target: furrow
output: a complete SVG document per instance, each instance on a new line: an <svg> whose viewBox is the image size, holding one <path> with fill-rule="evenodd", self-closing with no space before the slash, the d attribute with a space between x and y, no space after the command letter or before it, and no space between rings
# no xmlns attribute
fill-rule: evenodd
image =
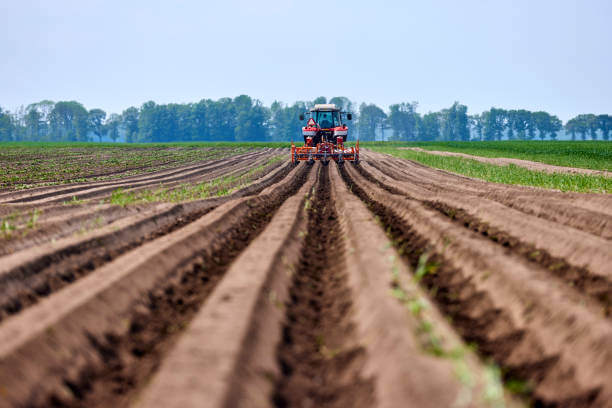
<svg viewBox="0 0 612 408"><path fill-rule="evenodd" d="M182 173L183 172L195 170L203 168L217 167L219 164L223 164L223 158L175 168L162 170L156 172L138 175L114 180L89 182L71 183L59 185L36 187L20 191L8 191L0 194L0 199L3 202L8 202L12 200L27 199L34 197L47 196L47 194L56 194L67 193L83 189L92 188L98 186L113 185L117 183L128 182L134 182L157 179Z"/></svg>
<svg viewBox="0 0 612 408"><path fill-rule="evenodd" d="M146 382L164 355L224 274L229 265L266 225L285 199L296 193L308 174L308 167L297 168L265 194L233 200L220 206L203 217L175 231L130 251L0 325L0 382L5 387L2 397L9 405L46 406L124 406Z"/></svg>
<svg viewBox="0 0 612 408"><path fill-rule="evenodd" d="M3 258L0 277L0 321L8 316L18 313L54 292L70 284L132 249L178 229L198 219L222 204L237 198L254 195L277 182L289 173L292 167L288 164L283 168L270 174L259 181L227 197L204 200L172 205L168 204L161 204L147 211L128 218L121 219L103 228L84 238L78 237L71 237Z"/></svg>
<svg viewBox="0 0 612 408"><path fill-rule="evenodd" d="M273 386L271 378L279 375L274 350L281 333L281 325L290 274L297 262L305 223L304 201L309 199L309 195L316 178L316 170L313 170L297 194L287 199L266 228L233 263L218 286L195 317L184 334L163 362L161 368L138 400L137 407L189 407L266 407L270 405Z"/></svg>
<svg viewBox="0 0 612 408"><path fill-rule="evenodd" d="M524 380L531 399L540 406L610 406L612 391L607 373L612 372L612 327L602 314L598 306L561 282L557 282L546 272L508 255L504 248L459 226L438 212L405 197L392 194L374 185L350 166L342 173L351 191L365 202L387 230L403 258L415 269L441 309L451 318L453 325L466 341L477 343L481 352L494 358L502 367L509 381Z"/></svg>
<svg viewBox="0 0 612 408"><path fill-rule="evenodd" d="M444 193L476 197L484 201L492 201L525 214L584 231L608 240L612 239L612 199L610 195L592 194L564 193L545 189L490 183L457 175L452 173L427 167L407 160L403 160L384 155L375 154L376 160L368 160L369 164L390 175L396 180L409 181L413 186L431 194ZM365 157L371 157L370 151Z"/></svg>
<svg viewBox="0 0 612 408"><path fill-rule="evenodd" d="M484 211L470 211L463 208L475 208L468 205L465 199L455 197L451 200L441 196L435 196L429 199L409 193L402 185L389 179L380 173L376 176L368 171L365 166L357 167L358 172L368 181L377 185L392 194L402 195L417 200L426 207L437 211L446 216L458 225L483 236L503 247L507 248L508 252L548 271L552 275L556 276L602 304L605 315L609 317L612 306L612 276L603 274L593 273L588 268L569 263L566 259L560 256L553 256L545 249L524 240L529 240L530 233L522 234L521 238L506 231L500 219L492 225L473 214L483 215ZM557 242L559 239L552 239L552 234L544 232L545 237L550 237L552 242ZM602 249L605 253L606 242L602 242ZM580 248L573 247L573 253ZM531 232L540 232L532 228ZM612 251L612 246L608 249Z"/></svg>
<svg viewBox="0 0 612 408"><path fill-rule="evenodd" d="M346 264L347 260L341 244L338 217L332 199L327 165L321 169L314 199L309 203L307 229L301 256L295 270L287 304L286 321L283 331L283 340L277 349L282 375L277 381L274 396L275 407L332 406L368 407L374 404L374 379L361 376L366 351L363 346L354 342L355 326L352 320L352 310L351 292L347 286Z"/></svg>
<svg viewBox="0 0 612 408"><path fill-rule="evenodd" d="M137 212L148 211L156 204L146 204L130 205L125 208L112 204L102 204L87 203L77 206L62 204L51 206L36 207L38 218L34 227L28 228L27 223L31 218L32 211L26 211L20 218L22 227L13 232L10 238L4 240L4 244L0 249L0 256L28 248L34 245L40 245L52 239L56 240L74 233L83 233L109 224L123 217L132 215ZM211 180L217 177L224 177L234 174L241 174L258 165L260 161L265 162L265 158L253 163L243 163L236 165L222 168L212 171L197 179L181 181L181 185L189 182L198 183ZM250 181L255 181L259 178L265 177L266 173L276 173L283 163L278 162L249 177ZM175 185L179 182L162 185L163 188L169 189L168 185ZM124 190L134 194L138 189L128 189ZM215 196L215 191L211 189L211 196ZM144 186L139 189L149 188L152 186ZM22 208L21 213L25 212Z"/></svg>
<svg viewBox="0 0 612 408"><path fill-rule="evenodd" d="M318 183L313 190L314 173L297 195L286 201L263 233L240 255L164 362L160 370L137 403L138 408L158 406L182 407L361 406L393 407L398 406L438 407L455 405L470 406L514 406L475 357L448 329L444 320L426 301L411 279L405 266L397 261L395 251L364 205L349 193L335 167L330 165L331 179L327 176L328 169L316 164ZM407 313L409 299L423 305L417 313ZM442 358L431 350L433 342L450 357ZM407 297L400 299L392 293L401 290ZM436 326L427 333L422 328Z"/></svg>
<svg viewBox="0 0 612 408"><path fill-rule="evenodd" d="M74 197L78 199L88 199L109 193L121 187L126 187L130 188L156 185L161 183L165 183L181 181L203 174L217 167L222 168L227 166L227 163L220 163L214 166L202 166L205 167L194 170L177 172L170 176L159 176L150 178L140 181L123 181L111 183L99 186L72 187L64 190L25 197L10 201L7 203L21 203L34 204L38 205L48 203L68 201ZM238 159L231 160L237 161L239 165L242 160ZM243 160L253 161L254 157ZM257 155L262 155L265 153L260 153Z"/></svg>
<svg viewBox="0 0 612 408"><path fill-rule="evenodd" d="M167 169L145 174L141 174L114 180L79 183L70 183L66 185L37 187L21 191L10 191L0 194L0 201L5 202L17 199L27 199L51 193L56 194L67 193L98 186L113 185L117 183L127 183L156 180L179 175L182 173L203 169L207 169L211 170L231 164L241 160L250 160L265 153L267 151L256 151L232 156L222 159L209 160L194 164Z"/></svg>
<svg viewBox="0 0 612 408"><path fill-rule="evenodd" d="M445 192L432 193L424 193L410 181L397 181L364 162L364 169L376 179L391 187L408 197L423 201L439 201L449 206L461 209L485 223L516 237L520 236L523 241L549 253L552 257L565 259L567 263L577 268L584 268L597 280L603 279L608 282L612 280L612 271L609 267L612 262L612 243L600 237L547 220L523 213L499 203L470 195Z"/></svg>

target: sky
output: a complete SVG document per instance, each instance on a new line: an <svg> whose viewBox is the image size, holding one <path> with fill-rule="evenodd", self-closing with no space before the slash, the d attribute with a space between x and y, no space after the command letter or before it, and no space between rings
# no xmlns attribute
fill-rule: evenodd
<svg viewBox="0 0 612 408"><path fill-rule="evenodd" d="M479 113L493 106L509 109L545 110L566 120L580 113L612 113L612 0L415 1L407 0L390 1L196 0L123 0L0 0L0 106L10 110L42 100L77 100L89 108L101 108L111 113L152 100L158 103L180 103L247 94L268 105L275 100L291 103L321 96L345 96L357 102L375 103L385 109L392 103L419 101L419 112L438 111L457 101L467 105L470 113Z"/></svg>

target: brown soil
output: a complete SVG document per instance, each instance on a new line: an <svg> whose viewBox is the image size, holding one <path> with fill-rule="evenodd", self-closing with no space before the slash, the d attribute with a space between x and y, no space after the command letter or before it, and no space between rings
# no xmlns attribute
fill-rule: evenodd
<svg viewBox="0 0 612 408"><path fill-rule="evenodd" d="M74 198L81 200L107 195L119 188L140 188L190 180L204 174L209 174L211 170L223 168L233 165L253 164L256 158L269 155L268 151L252 153L234 158L206 163L194 167L175 169L158 174L143 176L138 176L131 178L108 182L85 183L81 185L61 186L41 190L26 190L21 193L8 195L5 203L26 203L38 205L55 202L68 202Z"/></svg>
<svg viewBox="0 0 612 408"><path fill-rule="evenodd" d="M351 320L351 294L346 284L346 257L340 250L340 230L337 215L331 197L328 172L329 166L321 167L316 193L308 210L307 231L299 263L296 268L286 308L286 322L283 328L282 339L277 352L282 375L278 380L273 399L276 407L302 407L307 406L330 407L368 407L373 405L374 390L372 381L360 375L363 364L365 351L362 346L351 344L355 333L354 324Z"/></svg>
<svg viewBox="0 0 612 408"><path fill-rule="evenodd" d="M423 258L434 272L426 275L423 280L444 312L453 318L453 325L468 342L475 342L483 353L492 357L503 367L509 380L520 379L526 381L535 402L544 406L599 406L610 391L602 374L612 362L610 358L610 324L602 319L597 306L577 293L558 284L552 279L545 280L546 271L539 271L508 255L489 239L473 233L421 205L374 187L350 167L344 175L353 192L368 203L371 209L379 218L401 254L416 269ZM553 339L555 335L557 339L573 339L571 343ZM603 347L609 349L604 355L600 354Z"/></svg>
<svg viewBox="0 0 612 408"><path fill-rule="evenodd" d="M95 202L88 202L79 205L51 204L44 206L36 206L39 215L35 228L30 228L26 225L34 209L30 210L21 209L22 216L13 222L20 227L4 240L3 245L0 249L0 256L42 244L52 240L57 240L72 234L82 234L102 227L123 218L144 212L157 211L158 203L130 205L126 207L109 204L102 204ZM248 179L254 182L253 186L248 186L231 195L230 198L256 193L255 187L258 185L267 186L285 176L290 170L290 165L279 163L267 166L260 171L250 174ZM212 170L192 182L200 182L207 181L220 176L226 176L230 173L247 171L250 163L238 163L238 169L236 164L223 167L217 170ZM173 183L167 183L162 186L171 189ZM188 202L187 207L191 207L195 205ZM212 191L210 195L214 197L216 192ZM251 166L260 162L255 161ZM179 212L178 217L184 216ZM136 191L132 187L129 191Z"/></svg>
<svg viewBox="0 0 612 408"><path fill-rule="evenodd" d="M539 265L565 281L571 286L576 287L589 296L601 302L604 308L604 313L609 317L612 306L612 280L605 276L601 276L591 273L587 268L570 264L564 258L551 256L545 249L538 248L534 245L508 233L498 227L492 226L462 208L450 206L446 202L438 201L420 200L422 204L427 207L436 210L450 218L457 224L475 232L508 249L508 253L522 257L526 261ZM403 195L409 198L415 198L392 186L382 183L361 167L357 167L358 172L370 182L393 194Z"/></svg>
<svg viewBox="0 0 612 408"><path fill-rule="evenodd" d="M244 188L233 195L221 198L179 204L171 206L165 205L158 206L154 211L136 215L131 219L123 219L117 223L110 225L94 237L77 240L63 247L61 242L57 242L52 245L55 249L46 254L35 257L19 255L20 259L26 258L28 262L4 271L0 270L0 321L5 317L19 312L24 308L36 303L40 297L45 297L91 272L133 248L172 232L198 219L222 204L238 197L256 195L265 188L287 175L292 168L288 166L271 177Z"/></svg>
<svg viewBox="0 0 612 408"><path fill-rule="evenodd" d="M612 198L606 195L566 193L482 182L366 150L361 165L273 165L247 187L227 197L176 204L166 203L118 207L95 203L118 187L136 190L161 184L168 188L227 175L239 175L271 159L278 151L262 151L118 180L36 188L26 192L0 192L0 215L21 211L14 217L21 233L0 242L0 406L176 407L387 406L517 406L522 402L495 383L490 364L499 366L506 385L530 405L557 407L612 407L612 388L607 374L612 372ZM71 194L92 199L76 206L62 204ZM41 209L36 228L25 228L32 209ZM101 216L102 222L75 235Z"/></svg>
<svg viewBox="0 0 612 408"><path fill-rule="evenodd" d="M193 317L224 274L231 263L267 225L276 211L287 197L296 193L307 175L305 171L291 184L291 188L268 200L256 200L246 201L248 209L240 224L216 238L212 245L213 250L206 251L191 268L185 268L169 280L165 280L150 292L147 301L133 308L135 312L131 317L128 335L116 339L108 336L93 343L100 353L104 354L104 367L85 367L78 380L88 379L84 382L76 382L71 389L74 395L73 403L64 404L68 406L105 407L126 404L159 366L161 358L170 346L174 344L177 336ZM62 406L55 395L50 400L52 404Z"/></svg>

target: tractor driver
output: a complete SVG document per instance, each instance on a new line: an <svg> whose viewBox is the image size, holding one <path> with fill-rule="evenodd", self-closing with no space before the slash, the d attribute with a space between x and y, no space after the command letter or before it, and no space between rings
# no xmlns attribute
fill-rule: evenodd
<svg viewBox="0 0 612 408"><path fill-rule="evenodd" d="M328 129L332 127L331 116L331 112L320 112L320 120L319 124L321 128L326 129Z"/></svg>

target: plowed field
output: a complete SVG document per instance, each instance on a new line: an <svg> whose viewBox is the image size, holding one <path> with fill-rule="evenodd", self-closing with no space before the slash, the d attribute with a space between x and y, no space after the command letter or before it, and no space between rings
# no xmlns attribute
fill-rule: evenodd
<svg viewBox="0 0 612 408"><path fill-rule="evenodd" d="M115 179L0 191L0 217L11 217L15 225L0 238L0 407L494 407L531 405L557 407L612 407L612 195L580 194L487 183L374 152L363 152L361 164L291 165L286 149L258 149L226 157ZM184 197L187 186L206 184L206 197L183 200L152 200L151 189L161 189L172 197ZM119 205L113 200L118 192L131 199Z"/></svg>

